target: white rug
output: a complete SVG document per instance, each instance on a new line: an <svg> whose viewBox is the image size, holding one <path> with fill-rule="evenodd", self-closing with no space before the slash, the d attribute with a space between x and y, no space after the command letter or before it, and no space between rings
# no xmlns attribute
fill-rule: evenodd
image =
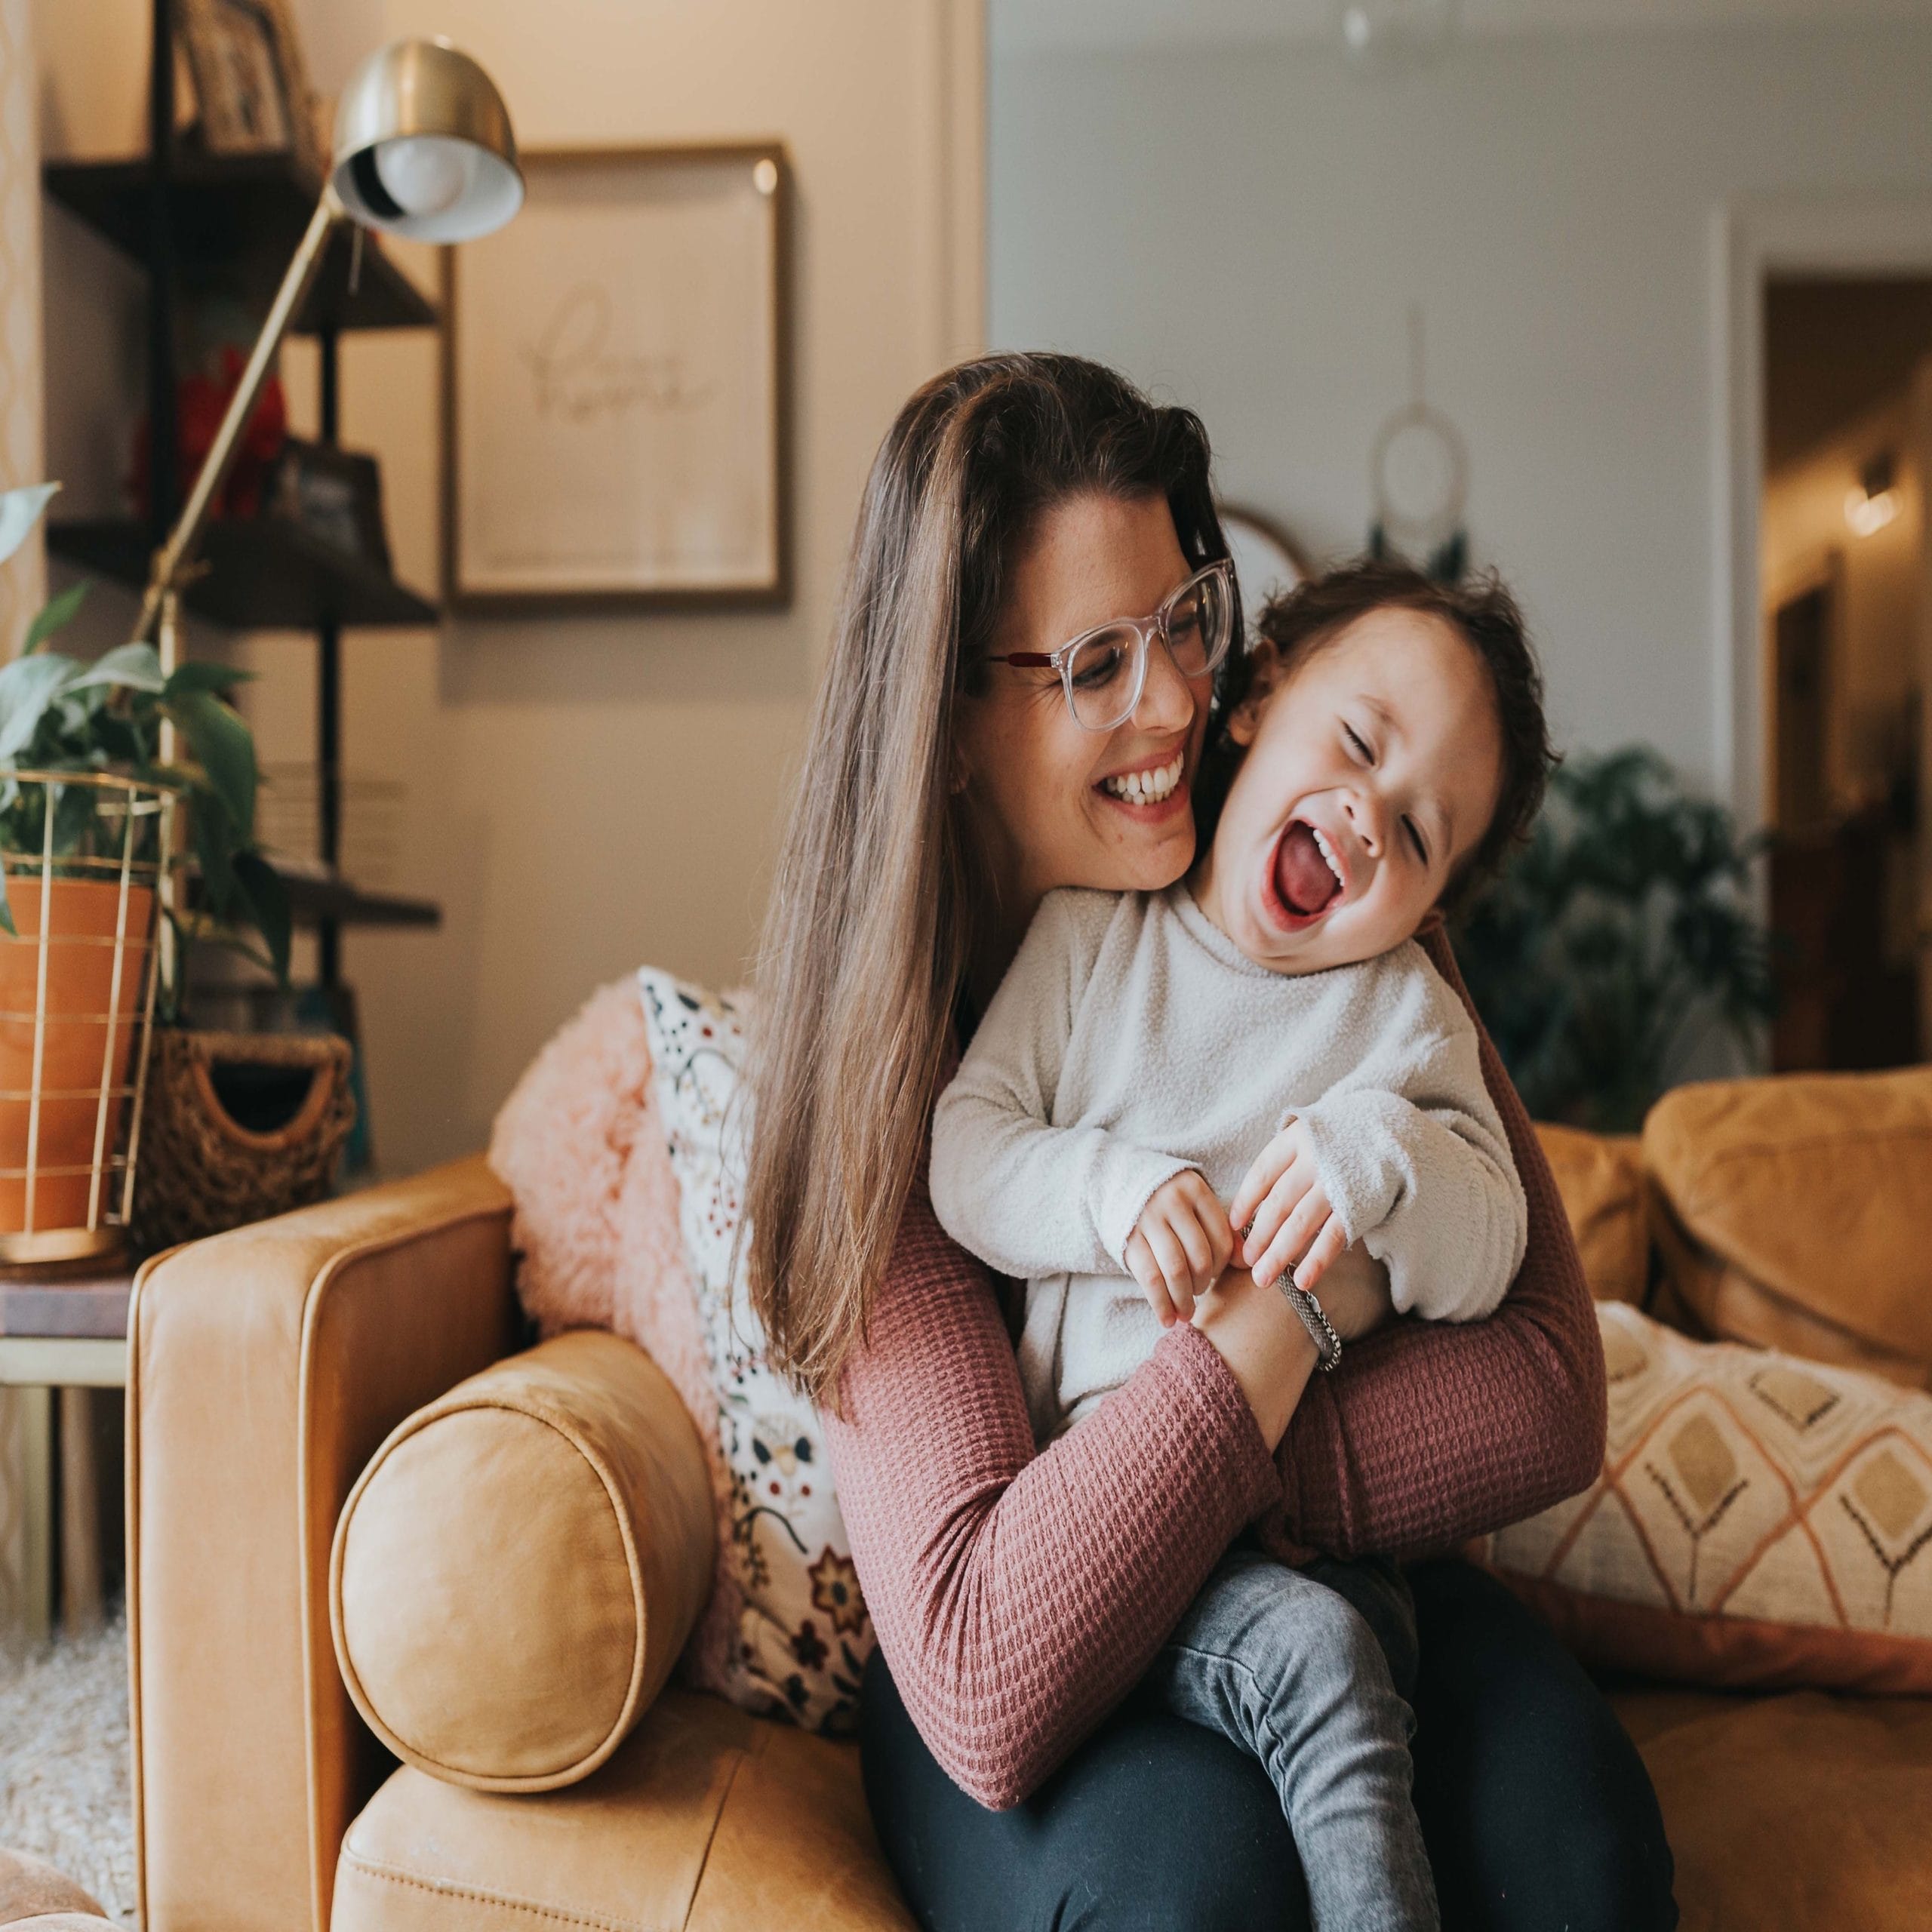
<svg viewBox="0 0 1932 1932"><path fill-rule="evenodd" d="M118 1616L97 1632L61 1638L23 1659L0 1654L0 1845L35 1855L57 1866L97 1898L109 1914L131 1927L137 1924L131 1794L127 1634L125 1620Z"/></svg>

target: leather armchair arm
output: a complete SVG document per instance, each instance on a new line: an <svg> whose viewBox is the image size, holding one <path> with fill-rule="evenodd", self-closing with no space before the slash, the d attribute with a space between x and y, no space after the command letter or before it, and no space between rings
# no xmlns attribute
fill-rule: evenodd
<svg viewBox="0 0 1932 1932"><path fill-rule="evenodd" d="M348 1823L385 1772L380 1752L356 1717L336 1666L327 1586L331 1539L345 1497L377 1447L400 1421L515 1346L509 1195L479 1158L172 1251L142 1269L130 1318L128 1509L135 1800L141 1915L148 1932L327 1926L337 1851Z"/></svg>

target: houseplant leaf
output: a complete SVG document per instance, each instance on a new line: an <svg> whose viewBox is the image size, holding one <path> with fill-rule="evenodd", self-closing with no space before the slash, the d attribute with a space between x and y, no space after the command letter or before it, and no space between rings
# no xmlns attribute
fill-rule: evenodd
<svg viewBox="0 0 1932 1932"><path fill-rule="evenodd" d="M185 693L202 691L223 694L239 683L254 680L257 672L205 662L195 661L182 663L167 678L162 689L164 699L172 700Z"/></svg>
<svg viewBox="0 0 1932 1932"><path fill-rule="evenodd" d="M33 654L45 641L70 622L77 613L90 586L84 579L49 600L30 624L20 650L23 655Z"/></svg>
<svg viewBox="0 0 1932 1932"><path fill-rule="evenodd" d="M55 482L25 487L0 493L0 563L11 558L25 540L51 498L62 486Z"/></svg>
<svg viewBox="0 0 1932 1932"><path fill-rule="evenodd" d="M138 641L116 647L94 661L75 682L75 688L105 686L122 688L157 695L163 692L165 682L158 654L152 645Z"/></svg>
<svg viewBox="0 0 1932 1932"><path fill-rule="evenodd" d="M252 841L257 770L254 741L248 726L232 709L209 691L190 691L164 700L164 708L186 736L213 792L228 811L237 844L245 845Z"/></svg>
<svg viewBox="0 0 1932 1932"><path fill-rule="evenodd" d="M285 884L270 864L258 852L250 851L236 854L232 864L235 881L248 903L280 981L287 985L292 934L292 916Z"/></svg>
<svg viewBox="0 0 1932 1932"><path fill-rule="evenodd" d="M236 845L233 826L221 801L203 788L198 788L192 818L192 835L209 911L217 918L226 918L235 890L234 863Z"/></svg>
<svg viewBox="0 0 1932 1932"><path fill-rule="evenodd" d="M54 697L80 668L72 658L44 653L17 658L0 668L0 761L17 760L30 743Z"/></svg>

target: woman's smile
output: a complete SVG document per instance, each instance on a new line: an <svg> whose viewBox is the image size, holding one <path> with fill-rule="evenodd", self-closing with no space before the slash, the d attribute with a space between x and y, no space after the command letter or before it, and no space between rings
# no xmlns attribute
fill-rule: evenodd
<svg viewBox="0 0 1932 1932"><path fill-rule="evenodd" d="M1111 804L1131 812L1139 822L1149 823L1169 816L1189 806L1190 790L1186 780L1187 746L1184 740L1175 746L1143 758L1129 768L1112 772L1099 780L1094 789Z"/></svg>

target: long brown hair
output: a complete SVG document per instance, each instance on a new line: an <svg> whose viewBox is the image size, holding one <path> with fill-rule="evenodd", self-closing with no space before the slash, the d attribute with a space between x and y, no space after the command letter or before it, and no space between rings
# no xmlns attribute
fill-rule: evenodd
<svg viewBox="0 0 1932 1932"><path fill-rule="evenodd" d="M967 802L952 784L957 700L980 688L1013 562L1043 512L1075 496L1165 497L1183 553L1195 565L1226 554L1211 493L1207 435L1191 411L1155 405L1113 371L1072 356L1011 352L965 362L928 382L906 404L877 454L865 488L827 667L813 714L803 771L768 909L759 964L745 1238L750 1291L773 1362L819 1399L833 1401L839 1370L862 1336L918 1167L974 934L998 887L979 857Z"/></svg>

